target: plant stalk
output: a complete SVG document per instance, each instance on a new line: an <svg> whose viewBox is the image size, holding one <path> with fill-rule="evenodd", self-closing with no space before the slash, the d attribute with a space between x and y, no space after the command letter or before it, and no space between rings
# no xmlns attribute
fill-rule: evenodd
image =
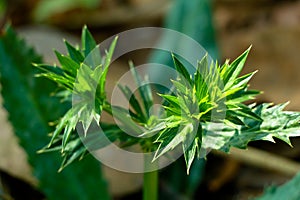
<svg viewBox="0 0 300 200"><path fill-rule="evenodd" d="M158 170L150 172L148 172L144 173L144 177L143 192L143 200L157 200L158 198Z"/></svg>

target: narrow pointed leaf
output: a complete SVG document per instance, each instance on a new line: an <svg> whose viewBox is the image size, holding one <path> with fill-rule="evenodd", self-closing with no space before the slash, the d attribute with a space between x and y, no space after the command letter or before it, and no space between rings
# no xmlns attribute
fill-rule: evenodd
<svg viewBox="0 0 300 200"><path fill-rule="evenodd" d="M142 119L143 122L146 122L146 119L142 109L137 99L133 93L130 89L129 87L125 86L118 85L122 92L129 102L132 107L135 111L139 119Z"/></svg>
<svg viewBox="0 0 300 200"><path fill-rule="evenodd" d="M192 84L192 80L190 75L183 64L179 61L177 57L172 54L172 56L175 68L179 74L181 74L182 75L184 80L182 81L187 81L189 85L190 84L191 85Z"/></svg>
<svg viewBox="0 0 300 200"><path fill-rule="evenodd" d="M225 85L225 89L231 87L234 82L234 81L240 73L244 66L244 62L245 63L251 47L246 50L246 51L230 64L230 65L224 74L223 80Z"/></svg>
<svg viewBox="0 0 300 200"><path fill-rule="evenodd" d="M82 54L79 49L77 49L71 45L71 44L66 41L64 41L68 51L68 53L71 59L78 63L79 64L83 62L84 60L84 58Z"/></svg>
<svg viewBox="0 0 300 200"><path fill-rule="evenodd" d="M84 56L88 56L91 51L96 47L96 42L90 32L87 28L87 26L84 26L82 32L82 37L81 39L82 43L82 47Z"/></svg>
<svg viewBox="0 0 300 200"><path fill-rule="evenodd" d="M74 61L70 58L63 55L56 51L55 52L56 56L60 63L63 70L68 72L72 74L72 75L76 75L77 73L78 68L79 70L79 64Z"/></svg>
<svg viewBox="0 0 300 200"><path fill-rule="evenodd" d="M138 90L139 94L142 99L144 110L146 114L147 117L150 117L150 109L153 104L153 100L151 88L149 84L142 81L140 76L135 69L133 63L131 62L129 62L130 69L136 84L138 86Z"/></svg>

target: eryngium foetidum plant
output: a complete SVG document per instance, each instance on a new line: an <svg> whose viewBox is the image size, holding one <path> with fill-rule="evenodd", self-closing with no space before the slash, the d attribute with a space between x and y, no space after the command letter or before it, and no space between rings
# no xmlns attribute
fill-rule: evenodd
<svg viewBox="0 0 300 200"><path fill-rule="evenodd" d="M117 106L112 106L108 100L105 89L106 77L117 40L115 39L104 56L94 56L92 62L86 62L88 56L96 47L96 42L85 26L82 32L82 43L81 48L77 48L65 42L68 52L67 56L55 51L60 67L41 64L35 65L43 71L38 75L53 80L58 86L57 95L61 96L63 100L71 102L74 97L79 97L74 105L58 120L50 142L41 152L50 151L60 151L64 158L60 169L89 153L76 132L76 125L81 124L86 138L95 136L93 134L89 135L88 130L91 124L95 122L101 126L106 137L112 142L119 142L121 147L127 147L133 145L139 145L144 152L155 152L153 161L177 147L182 146L188 172L195 157L199 158L205 156L209 150L213 149L228 152L231 147L244 149L250 141L261 140L273 141L274 137L284 141L290 145L289 137L300 136L299 126L300 114L296 112L283 111L286 104L275 105L269 104L256 105L256 104L247 105L243 103L253 98L261 92L248 89L248 82L256 72L253 72L239 77L250 49L246 50L243 54L231 63L227 60L223 65L209 63L207 57L203 57L198 63L194 74L190 74L178 56L173 55L174 67L178 74L176 80L170 80L174 88L166 94L159 94L164 101L162 111L156 116L150 110L154 103L152 89L146 79L142 79L130 63L130 69L138 87L137 92L132 91L127 85L118 85L122 92L129 102L131 110ZM101 122L100 118L104 111L120 121L119 125ZM101 143L101 137L91 139L96 144L95 148L105 147L106 143ZM123 130L131 131L130 135Z"/></svg>

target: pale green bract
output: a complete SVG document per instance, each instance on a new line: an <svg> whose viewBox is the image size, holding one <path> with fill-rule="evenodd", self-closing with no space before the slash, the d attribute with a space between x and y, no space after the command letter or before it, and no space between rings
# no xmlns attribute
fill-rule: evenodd
<svg viewBox="0 0 300 200"><path fill-rule="evenodd" d="M149 111L154 104L152 90L149 84L138 75L132 63L130 63L130 69L136 83L139 87L136 95L128 86L120 85L119 87L129 102L130 106L129 115L125 108L110 105L106 98L105 84L106 76L117 40L115 39L104 57L95 57L92 63L98 63L98 65L91 64L84 62L97 44L85 26L82 35L82 48L75 48L66 42L68 56L55 52L62 68L46 65L36 65L45 72L39 75L50 79L57 83L60 89L59 93L64 99L71 100L73 95L78 98L77 103L58 122L49 145L41 151L60 150L65 159L62 164L62 168L79 158L83 157L87 152L75 131L76 125L81 124L86 133L93 120L100 124L105 134L112 142L118 141L122 147L139 144L144 152L156 151L153 161L181 144L184 155L188 173L195 157L205 156L208 151L212 149L228 152L231 147L246 148L248 143L255 140L264 140L273 141L273 136L290 144L289 137L300 136L299 126L300 114L296 112L282 111L286 104L276 105L266 104L245 106L244 101L253 100L261 91L248 90L248 82L256 72L240 76L250 49L247 49L244 53L231 63L227 60L223 65L213 64L208 64L207 57L202 58L198 63L197 69L194 74L189 74L184 65L176 55L172 55L175 68L178 73L176 80L170 80L175 88L167 94L159 94L164 100L164 112L159 115L153 115ZM112 109L118 110L114 116L121 122L122 130L115 124L105 124L101 122L102 111L112 115ZM134 137L121 131L126 129L138 136L149 136L147 137ZM99 144L95 147L100 148L106 146L98 139ZM90 107L91 99L95 102L94 107Z"/></svg>

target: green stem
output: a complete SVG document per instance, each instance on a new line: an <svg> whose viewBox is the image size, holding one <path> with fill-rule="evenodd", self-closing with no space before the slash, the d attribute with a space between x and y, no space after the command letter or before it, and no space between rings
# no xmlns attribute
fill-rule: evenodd
<svg viewBox="0 0 300 200"><path fill-rule="evenodd" d="M144 173L144 177L143 194L143 200L157 200L158 198L158 170L155 171Z"/></svg>

